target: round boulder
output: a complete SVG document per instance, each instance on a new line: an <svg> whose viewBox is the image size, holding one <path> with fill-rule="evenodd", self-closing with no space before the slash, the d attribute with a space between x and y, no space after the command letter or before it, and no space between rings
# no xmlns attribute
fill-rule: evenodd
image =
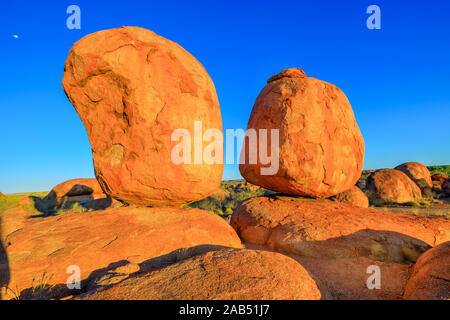
<svg viewBox="0 0 450 320"><path fill-rule="evenodd" d="M371 204L388 204L395 203L400 204L420 199L422 195L420 188L404 173L402 171L391 169L382 169L373 173L367 178L366 187L368 194L369 200Z"/></svg>
<svg viewBox="0 0 450 320"><path fill-rule="evenodd" d="M247 126L248 132L256 130L256 139L249 134L249 147L244 145L241 152L245 157L246 161L240 165L239 169L244 178L249 182L267 189L288 194L315 197L329 197L349 189L356 183L362 172L364 153L364 141L357 124L351 106L344 93L334 85L309 77L299 68L285 70L270 78L256 100ZM261 159L261 153L265 148L272 159L272 163L267 164L267 159ZM258 144L258 151L251 146ZM275 134L278 129L279 143ZM278 159L275 155L279 147ZM260 156L255 160L257 152ZM266 134L268 138L263 141Z"/></svg>
<svg viewBox="0 0 450 320"><path fill-rule="evenodd" d="M364 192L358 187L357 186L353 186L352 188L337 195L331 198L332 200L349 204L350 205L356 207L364 208L368 208L369 206L369 202L368 198Z"/></svg>
<svg viewBox="0 0 450 320"><path fill-rule="evenodd" d="M442 187L443 183L450 177L448 175L441 173L436 173L431 176L433 187L439 191L443 190L442 189Z"/></svg>
<svg viewBox="0 0 450 320"><path fill-rule="evenodd" d="M215 141L216 134L222 134L222 123L219 104L214 85L203 66L190 54L179 45L146 29L135 27L123 27L97 32L86 36L73 45L65 64L63 82L63 88L86 128L92 148L96 176L104 191L112 197L123 202L151 206L180 205L202 199L213 193L220 184L223 168L222 153L207 162L201 156L210 144L202 143L203 133L210 129L208 137L222 149L222 141ZM215 156L212 151L206 155Z"/></svg>
<svg viewBox="0 0 450 320"><path fill-rule="evenodd" d="M87 293L75 298L85 300L216 300L317 300L321 298L321 294L315 282L301 265L292 259L278 253L241 249L222 249L187 259L155 271L141 274L126 279L115 285Z"/></svg>
<svg viewBox="0 0 450 320"><path fill-rule="evenodd" d="M403 172L411 179L416 182L417 181L421 179L424 179L426 183L429 187L432 187L432 181L430 173L426 166L417 162L408 162L395 167L395 169Z"/></svg>
<svg viewBox="0 0 450 320"><path fill-rule="evenodd" d="M421 255L414 267L413 272L405 288L404 299L419 300L446 300L450 299L450 242L445 242L427 251Z"/></svg>

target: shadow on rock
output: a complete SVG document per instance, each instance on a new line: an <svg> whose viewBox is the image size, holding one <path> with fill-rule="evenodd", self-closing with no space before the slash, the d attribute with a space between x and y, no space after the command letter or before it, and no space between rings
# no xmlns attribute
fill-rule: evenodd
<svg viewBox="0 0 450 320"><path fill-rule="evenodd" d="M0 214L0 301L3 297L3 294L7 289L10 279L10 272L8 258L5 248L3 244L2 235L2 218Z"/></svg>

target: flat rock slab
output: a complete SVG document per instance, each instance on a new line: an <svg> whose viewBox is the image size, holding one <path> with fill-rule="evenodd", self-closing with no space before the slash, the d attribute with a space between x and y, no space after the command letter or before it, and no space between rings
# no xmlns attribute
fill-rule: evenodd
<svg viewBox="0 0 450 320"><path fill-rule="evenodd" d="M244 242L266 246L272 250L288 254L320 258L351 258L366 257L375 261L389 261L401 263L416 261L419 255L432 247L450 239L450 222L447 218L429 217L422 217L404 214L352 207L344 204L325 200L320 200L274 195L270 196L252 198L242 203L235 211L231 219L231 224Z"/></svg>
<svg viewBox="0 0 450 320"><path fill-rule="evenodd" d="M129 207L121 207L102 211L82 213L67 213L62 215L43 218L31 218L23 215L16 217L12 211L2 217L2 239L7 255L7 261L2 261L2 265L6 265L10 276L9 287L21 292L33 286L33 279L40 279L46 274L46 284L65 284L69 276L67 269L71 265L79 266L81 273L81 280L87 279L94 271L105 268L111 264L123 261L138 263L157 257L163 256L178 249L206 245L213 246L242 247L240 240L235 232L222 218L209 212L195 209Z"/></svg>
<svg viewBox="0 0 450 320"><path fill-rule="evenodd" d="M322 295L315 282L301 265L292 259L279 253L242 249L221 249L189 258L156 271L134 275L116 284L97 289L76 297L76 299L97 300L108 300L112 299L127 300L133 299L144 300L210 300L215 299L236 300L275 300L280 299L307 300L315 300L320 299Z"/></svg>

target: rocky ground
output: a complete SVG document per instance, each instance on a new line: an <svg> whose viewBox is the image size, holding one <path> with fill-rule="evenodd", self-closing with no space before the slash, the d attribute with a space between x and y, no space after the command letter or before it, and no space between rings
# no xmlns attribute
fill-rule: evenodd
<svg viewBox="0 0 450 320"><path fill-rule="evenodd" d="M185 128L179 138L186 137L200 125L205 132L221 132L222 120L214 84L203 66L181 46L146 29L135 27L122 27L89 34L73 45L64 67L63 88L86 128L93 154L96 179L72 179L56 185L50 192L0 196L0 294L2 299L295 299L307 300L328 299L450 299L450 223L448 212L439 216L405 213L404 209L445 210L450 192L450 177L442 170L433 171L418 162L408 162L392 168L363 172L364 142L348 99L337 86L306 75L300 68L286 69L268 79L255 103L247 127L257 131L259 148L279 152L279 160L273 173L266 157L244 149L243 154L255 160L240 164L239 169L246 181L226 181L221 184L223 139L194 152L194 159L212 150L207 161L191 161L189 151L180 152L180 144L172 138L179 128ZM261 134L279 128L279 145Z"/></svg>

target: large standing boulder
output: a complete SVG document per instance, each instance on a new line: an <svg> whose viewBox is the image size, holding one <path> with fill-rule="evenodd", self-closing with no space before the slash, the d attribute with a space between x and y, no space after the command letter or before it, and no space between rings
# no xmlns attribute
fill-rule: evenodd
<svg viewBox="0 0 450 320"><path fill-rule="evenodd" d="M427 217L422 217L373 209L356 208L345 204L323 199L312 199L275 195L262 197L256 197L245 201L236 208L231 219L231 224L235 229L243 242L263 246L282 253L318 258L354 258L365 257L375 261L408 262L415 262L420 254L438 244L450 240L450 222L447 218Z"/></svg>
<svg viewBox="0 0 450 320"><path fill-rule="evenodd" d="M395 169L403 172L411 179L416 182L421 179L424 179L426 183L429 187L432 187L432 181L430 173L427 167L417 162L408 162L395 167Z"/></svg>
<svg viewBox="0 0 450 320"><path fill-rule="evenodd" d="M404 296L405 299L420 300L446 300L450 299L450 242L445 242L430 250L421 255L414 267L413 273L406 286Z"/></svg>
<svg viewBox="0 0 450 320"><path fill-rule="evenodd" d="M4 195L1 191L0 193L0 197L4 196Z"/></svg>
<svg viewBox="0 0 450 320"><path fill-rule="evenodd" d="M62 215L30 219L26 217L20 220L16 210L7 211L2 215L1 233L9 263L10 287L22 294L34 286L33 279L40 279L43 275L52 276L47 281L47 285L56 285L67 291L66 282L69 276L67 268L72 265L80 267L82 281L86 280L93 273L106 268L110 265L125 261L136 264L159 257L164 257L176 250L199 246L212 246L241 247L241 242L234 230L220 217L212 213L197 209L130 207L120 207L101 211L78 214L70 212Z"/></svg>
<svg viewBox="0 0 450 320"><path fill-rule="evenodd" d="M348 204L355 207L366 208L370 207L369 206L369 202L368 198L364 192L358 187L357 186L353 186L352 188L337 195L331 198L331 200L332 200Z"/></svg>
<svg viewBox="0 0 450 320"><path fill-rule="evenodd" d="M222 123L219 104L213 83L203 66L179 45L143 28L133 27L122 28L100 31L86 36L73 45L64 67L63 87L69 99L77 111L86 128L92 148L96 176L104 191L113 198L129 203L156 206L179 205L203 199L214 192L220 184L223 168L223 160L210 164L197 157L199 152L203 153L206 143L201 146L203 133L210 129L222 133ZM198 151L191 154L191 149L180 151L177 156L184 157L185 153L191 155L191 163L179 163L172 158L172 151L181 141L179 136L171 138L177 128L188 140L188 145ZM194 141L194 125L199 133Z"/></svg>
<svg viewBox="0 0 450 320"><path fill-rule="evenodd" d="M267 129L267 136L271 136L271 130L279 129L279 167L277 172L261 172L268 167L259 157L256 164L250 163L251 158L250 149L245 147L241 150L247 161L239 167L241 173L247 181L270 190L289 194L316 197L330 197L351 188L361 175L364 155L364 142L353 113L351 106L344 93L334 85L306 76L302 70L296 68L286 70L270 78L254 104L248 124L247 129L256 129L258 138L261 134L260 129ZM266 147L270 151L276 141L269 139ZM260 141L257 150L261 150Z"/></svg>
<svg viewBox="0 0 450 320"><path fill-rule="evenodd" d="M422 195L420 188L404 173L398 170L390 169L382 169L373 173L367 178L366 187L366 192L368 195L369 200L371 204L390 204L394 203L401 204L420 199Z"/></svg>
<svg viewBox="0 0 450 320"><path fill-rule="evenodd" d="M77 299L100 300L222 300L316 300L321 299L321 294L315 282L302 266L289 257L277 253L242 249L222 249L193 257L152 272L137 274L109 287L101 288L75 298Z"/></svg>

